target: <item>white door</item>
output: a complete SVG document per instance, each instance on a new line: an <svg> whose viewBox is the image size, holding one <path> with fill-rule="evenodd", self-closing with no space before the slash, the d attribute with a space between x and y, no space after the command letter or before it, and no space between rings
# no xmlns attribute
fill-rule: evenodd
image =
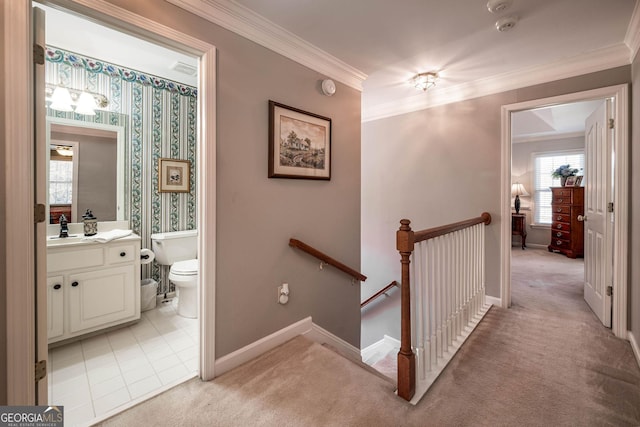
<svg viewBox="0 0 640 427"><path fill-rule="evenodd" d="M612 201L611 174L612 176L611 162L612 132L607 125L611 113L611 102L608 98L586 121L585 134L585 193L584 238L585 275L584 294L585 300L603 324L607 327L611 327L611 320L612 298L607 289L612 285L611 232L611 214L607 211L608 203Z"/></svg>
<svg viewBox="0 0 640 427"><path fill-rule="evenodd" d="M44 53L40 59L34 50L34 187L34 205L46 206L48 199L46 179L47 171L46 117L45 100L45 76ZM35 255L36 333L36 341L35 345L36 361L48 361L47 293L46 260L46 229L48 222L47 210L43 208L44 221L35 224ZM45 12L38 8L33 8L33 39L35 45L45 48ZM36 399L39 405L48 405L48 390L46 376L37 383L36 392ZM50 371L52 367L48 366L46 370Z"/></svg>

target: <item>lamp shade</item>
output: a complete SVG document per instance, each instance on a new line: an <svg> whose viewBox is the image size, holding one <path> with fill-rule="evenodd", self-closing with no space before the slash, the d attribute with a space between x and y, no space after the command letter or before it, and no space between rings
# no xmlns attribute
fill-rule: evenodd
<svg viewBox="0 0 640 427"><path fill-rule="evenodd" d="M52 94L50 108L60 111L73 111L72 105L72 99L69 90L61 86L57 86Z"/></svg>
<svg viewBox="0 0 640 427"><path fill-rule="evenodd" d="M94 110L96 106L95 98L90 94L86 92L82 92L79 97L75 111L76 113L86 115L96 115Z"/></svg>
<svg viewBox="0 0 640 427"><path fill-rule="evenodd" d="M521 183L516 182L512 184L511 191L511 195L514 196L529 196L529 194Z"/></svg>

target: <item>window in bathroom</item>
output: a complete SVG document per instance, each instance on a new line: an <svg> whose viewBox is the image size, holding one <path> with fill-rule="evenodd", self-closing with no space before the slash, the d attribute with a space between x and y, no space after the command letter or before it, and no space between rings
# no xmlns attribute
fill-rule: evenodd
<svg viewBox="0 0 640 427"><path fill-rule="evenodd" d="M49 203L53 205L56 204L71 204L73 197L73 157L69 157L62 159L57 159L52 156L50 161L49 180Z"/></svg>

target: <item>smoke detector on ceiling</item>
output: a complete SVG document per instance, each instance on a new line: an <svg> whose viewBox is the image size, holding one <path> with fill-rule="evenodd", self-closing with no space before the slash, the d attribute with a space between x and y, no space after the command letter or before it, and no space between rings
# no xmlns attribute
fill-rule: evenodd
<svg viewBox="0 0 640 427"><path fill-rule="evenodd" d="M512 0L489 0L487 4L487 9L492 13L498 13L502 12L510 7L512 3Z"/></svg>
<svg viewBox="0 0 640 427"><path fill-rule="evenodd" d="M196 75L197 69L197 68L191 65L178 61L177 61L170 67L175 71L180 72L191 76Z"/></svg>
<svg viewBox="0 0 640 427"><path fill-rule="evenodd" d="M496 29L500 32L505 32L511 30L516 25L518 21L518 17L516 16L508 16L506 17L500 18L495 24Z"/></svg>

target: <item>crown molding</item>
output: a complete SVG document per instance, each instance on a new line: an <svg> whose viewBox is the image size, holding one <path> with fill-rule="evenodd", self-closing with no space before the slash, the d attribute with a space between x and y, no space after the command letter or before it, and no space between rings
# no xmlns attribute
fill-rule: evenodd
<svg viewBox="0 0 640 427"><path fill-rule="evenodd" d="M261 45L298 63L338 81L357 90L362 92L362 82L367 78L366 74L309 43L292 33L268 20L249 9L230 0L166 0L169 2L196 15Z"/></svg>
<svg viewBox="0 0 640 427"><path fill-rule="evenodd" d="M426 92L421 92L406 98L400 99L385 103L381 103L368 108L363 103L362 122L372 121L475 98L577 76L630 64L630 49L625 43L620 44L593 51L589 53L541 65L526 68L458 85L441 88L436 88Z"/></svg>
<svg viewBox="0 0 640 427"><path fill-rule="evenodd" d="M627 31L625 37L624 42L630 50L630 62L632 62L636 56L640 47L640 2L636 1L636 2Z"/></svg>
<svg viewBox="0 0 640 427"><path fill-rule="evenodd" d="M533 134L521 136L513 137L512 139L512 143L523 143L536 142L551 141L584 137L585 135L584 131L575 131L573 132L550 132Z"/></svg>

